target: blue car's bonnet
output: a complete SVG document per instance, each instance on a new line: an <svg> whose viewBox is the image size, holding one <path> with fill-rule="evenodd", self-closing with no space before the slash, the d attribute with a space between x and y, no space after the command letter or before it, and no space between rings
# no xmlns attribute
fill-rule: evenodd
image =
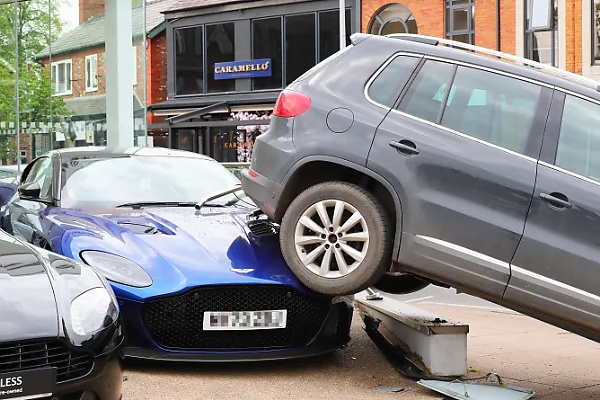
<svg viewBox="0 0 600 400"><path fill-rule="evenodd" d="M150 207L143 210L119 209L85 211L49 208L44 218L49 224L49 229L55 251L81 261L80 252L87 250L97 250L122 256L142 266L153 280L153 286L146 288L134 288L117 284L113 285L117 294L140 300L181 291L199 285L236 284L289 284L306 293L304 289L287 267L280 252L278 237L274 235L258 236L248 231L245 218L248 209L226 208L207 208L197 211L192 207Z"/></svg>

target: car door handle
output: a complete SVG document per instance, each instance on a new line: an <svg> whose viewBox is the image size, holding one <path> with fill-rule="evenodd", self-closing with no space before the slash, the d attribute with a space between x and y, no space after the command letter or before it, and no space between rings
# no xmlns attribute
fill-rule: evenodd
<svg viewBox="0 0 600 400"><path fill-rule="evenodd" d="M402 140L400 141L390 141L389 144L392 147L396 148L400 153L412 155L417 155L421 152L416 148L416 145L412 142L408 140Z"/></svg>
<svg viewBox="0 0 600 400"><path fill-rule="evenodd" d="M555 192L550 194L544 193L540 193L540 198L544 199L548 203L556 207L561 208L572 208L572 203L568 200L567 196L560 193Z"/></svg>

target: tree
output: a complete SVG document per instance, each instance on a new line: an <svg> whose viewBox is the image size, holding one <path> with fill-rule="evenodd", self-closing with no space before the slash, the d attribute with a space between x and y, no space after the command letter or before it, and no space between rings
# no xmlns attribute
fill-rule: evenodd
<svg viewBox="0 0 600 400"><path fill-rule="evenodd" d="M48 124L51 120L56 122L56 117L69 114L64 101L61 97L52 96L52 88L49 70L44 67L32 61L34 56L57 39L62 32L64 24L59 15L58 10L60 0L27 0L17 3L17 16L16 27L18 35L19 102L20 118L24 121ZM0 122L4 127L0 126L0 158L4 164L8 160L13 160L17 155L17 150L14 143L15 135L7 136L6 132L16 122L15 73L15 14L14 3L0 4ZM27 114L22 114L23 110L27 110Z"/></svg>
<svg viewBox="0 0 600 400"><path fill-rule="evenodd" d="M28 0L17 3L18 15L17 26L19 50L19 65L23 65L28 60L58 38L62 32L64 25L58 12L60 0ZM14 25L15 16L13 3L0 4L0 58L14 63L15 58Z"/></svg>

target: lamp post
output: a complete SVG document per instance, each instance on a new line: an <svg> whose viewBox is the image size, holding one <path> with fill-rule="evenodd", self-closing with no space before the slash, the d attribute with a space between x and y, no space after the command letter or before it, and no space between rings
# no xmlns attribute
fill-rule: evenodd
<svg viewBox="0 0 600 400"><path fill-rule="evenodd" d="M18 0L14 0L14 22L13 20L14 28L15 62L15 85L16 117L16 126L17 156L17 172L21 173L20 141L20 105L19 82L19 51L18 28L18 19L19 15L18 10Z"/></svg>
<svg viewBox="0 0 600 400"><path fill-rule="evenodd" d="M344 49L346 46L346 35L345 26L346 28L345 19L345 0L339 0L339 26L340 38L339 36L340 42L340 50Z"/></svg>

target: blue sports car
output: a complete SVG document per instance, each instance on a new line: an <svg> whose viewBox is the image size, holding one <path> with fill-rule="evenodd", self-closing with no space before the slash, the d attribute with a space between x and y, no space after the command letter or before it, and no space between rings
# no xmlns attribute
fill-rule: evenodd
<svg viewBox="0 0 600 400"><path fill-rule="evenodd" d="M120 305L126 341L125 357L162 360L193 361L236 361L292 358L327 353L347 344L353 311L352 298L332 298L313 293L301 285L285 264L278 242L278 226L265 218L240 188L240 181L223 166L211 158L194 153L160 148L113 149L90 147L54 150L32 161L23 172L18 190L10 200L2 220L2 229L36 245L92 266L110 281Z"/></svg>

